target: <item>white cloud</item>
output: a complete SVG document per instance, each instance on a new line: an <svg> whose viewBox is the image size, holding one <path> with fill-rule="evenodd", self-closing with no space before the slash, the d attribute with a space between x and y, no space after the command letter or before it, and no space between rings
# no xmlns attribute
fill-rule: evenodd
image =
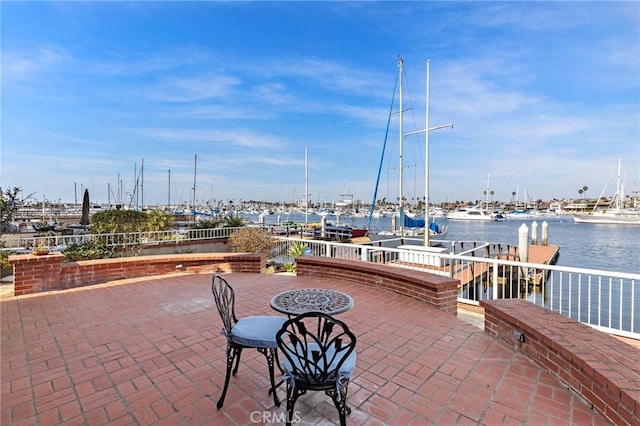
<svg viewBox="0 0 640 426"><path fill-rule="evenodd" d="M59 46L51 45L43 45L32 50L27 49L19 51L4 51L2 54L2 72L4 83L16 80L26 80L30 78L35 74L49 71L64 63L69 59L69 55L67 51Z"/></svg>
<svg viewBox="0 0 640 426"><path fill-rule="evenodd" d="M156 84L156 86L145 91L147 97L152 100L171 102L189 102L217 98L227 98L241 83L240 79L231 76L223 75L212 75L214 76L190 77L181 78L177 77L166 78Z"/></svg>
<svg viewBox="0 0 640 426"><path fill-rule="evenodd" d="M124 129L150 139L161 139L185 142L197 142L204 147L206 143L228 144L230 150L235 146L240 146L252 148L271 149L275 149L283 146L287 142L280 138L256 132L239 129L234 130L230 129L219 130L213 129L186 129L164 128L140 128L136 129Z"/></svg>

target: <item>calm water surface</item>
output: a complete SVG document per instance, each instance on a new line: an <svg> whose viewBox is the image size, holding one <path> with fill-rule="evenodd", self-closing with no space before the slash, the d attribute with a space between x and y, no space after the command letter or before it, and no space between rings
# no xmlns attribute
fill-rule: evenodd
<svg viewBox="0 0 640 426"><path fill-rule="evenodd" d="M628 225L612 225L574 224L572 217L552 217L534 220L538 226L538 241L541 241L542 225L545 220L548 226L549 243L560 245L560 254L557 265L568 266L621 272L640 273L640 226ZM454 221L438 220L441 224L446 224L449 229L447 239L456 240L477 239L481 241L505 243L517 245L518 241L518 230L524 224L528 227L531 236L533 220L509 220L502 222L475 223Z"/></svg>

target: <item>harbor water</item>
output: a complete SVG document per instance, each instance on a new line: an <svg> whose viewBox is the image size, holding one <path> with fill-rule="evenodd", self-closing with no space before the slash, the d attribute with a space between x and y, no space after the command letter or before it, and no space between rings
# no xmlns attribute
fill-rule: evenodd
<svg viewBox="0 0 640 426"><path fill-rule="evenodd" d="M536 221L538 230L538 242L540 242L543 222L547 222L549 244L560 245L560 255L556 265L640 274L640 226L628 225L575 224L571 216L560 215L543 217L532 219L511 219L504 221L452 221L440 217L435 219L440 226L446 225L448 229L446 240L453 241L472 241L509 244L516 246L518 242L518 231L522 224L526 224L531 239L532 224ZM298 223L305 223L305 215L299 213L288 215L276 214L265 216L265 223L273 223L291 221ZM391 229L391 217L371 218L370 232L374 234L379 231ZM356 217L342 217L340 222L359 227L368 225L370 218ZM320 216L312 214L307 217L308 223L320 222ZM247 219L257 221L257 216L249 215ZM336 218L328 215L328 220L332 221Z"/></svg>

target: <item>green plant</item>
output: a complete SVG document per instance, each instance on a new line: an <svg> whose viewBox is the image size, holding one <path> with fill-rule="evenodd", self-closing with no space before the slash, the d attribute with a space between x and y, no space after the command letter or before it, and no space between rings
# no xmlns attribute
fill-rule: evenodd
<svg viewBox="0 0 640 426"><path fill-rule="evenodd" d="M166 212L158 210L153 210L146 212L142 212L131 210L108 210L94 214L91 219L92 223L91 227L93 234L105 234L161 231L169 229L175 226L175 221L173 216Z"/></svg>
<svg viewBox="0 0 640 426"><path fill-rule="evenodd" d="M292 258L293 258L293 262L288 262L283 265L284 270L287 272L296 272L297 266L295 262L295 259L305 254L306 250L308 250L308 245L304 243L300 242L296 242L290 246L287 251L287 255Z"/></svg>
<svg viewBox="0 0 640 426"><path fill-rule="evenodd" d="M4 249L5 245L4 241L0 241L0 268L2 269L6 269L11 268L12 265L9 262L8 258L10 253L6 250L1 250Z"/></svg>
<svg viewBox="0 0 640 426"><path fill-rule="evenodd" d="M166 230L175 226L175 220L174 216L164 211L158 210L151 210L146 213L147 214L146 221L146 230L151 232L158 231L162 231Z"/></svg>
<svg viewBox="0 0 640 426"><path fill-rule="evenodd" d="M48 253L49 249L50 248L46 245L42 243L40 243L38 244L33 246L32 251L32 253Z"/></svg>
<svg viewBox="0 0 640 426"><path fill-rule="evenodd" d="M305 250L308 249L308 245L304 243L300 242L297 242L288 247L287 254L294 259L305 254Z"/></svg>
<svg viewBox="0 0 640 426"><path fill-rule="evenodd" d="M19 206L28 198L30 198L33 193L22 199L17 196L21 193L22 189L18 187L4 189L0 186L0 230L4 232L10 229L10 224L13 219L14 214L18 211Z"/></svg>
<svg viewBox="0 0 640 426"><path fill-rule="evenodd" d="M96 240L92 240L83 243L70 245L69 247L62 252L65 256L67 261L91 260L95 259L120 257L117 252Z"/></svg>
<svg viewBox="0 0 640 426"><path fill-rule="evenodd" d="M251 253L269 253L275 245L275 242L273 238L267 231L257 228L244 227L232 232L228 240L232 252Z"/></svg>

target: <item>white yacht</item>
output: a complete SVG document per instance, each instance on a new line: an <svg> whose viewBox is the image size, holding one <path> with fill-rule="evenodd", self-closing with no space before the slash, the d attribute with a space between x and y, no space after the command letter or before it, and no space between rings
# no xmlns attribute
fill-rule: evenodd
<svg viewBox="0 0 640 426"><path fill-rule="evenodd" d="M444 216L449 220L462 220L485 221L489 221L496 220L492 215L486 212L482 209L475 207L463 207L456 210L447 212Z"/></svg>

